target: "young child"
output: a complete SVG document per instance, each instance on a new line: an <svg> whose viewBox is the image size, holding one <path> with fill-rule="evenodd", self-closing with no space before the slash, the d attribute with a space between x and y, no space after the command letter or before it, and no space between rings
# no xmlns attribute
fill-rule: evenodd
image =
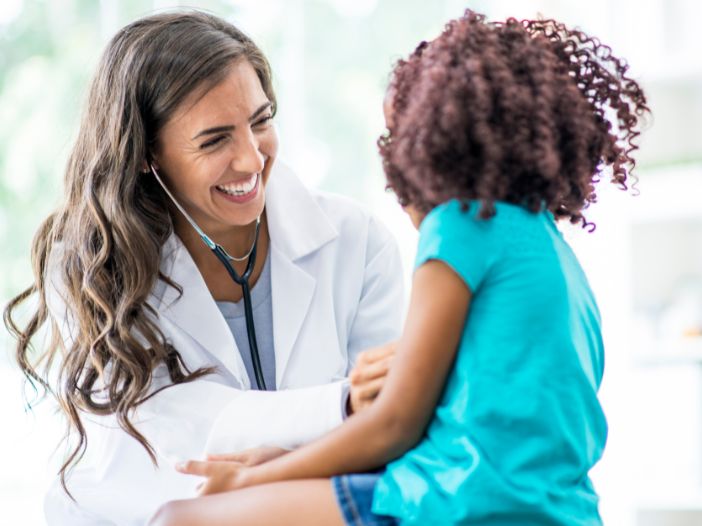
<svg viewBox="0 0 702 526"><path fill-rule="evenodd" d="M182 471L207 477L199 499L169 503L156 514L154 524L198 524L375 525L384 524L599 525L598 498L587 474L602 454L608 429L597 396L604 365L599 312L578 260L555 226L560 218L587 226L583 210L596 200L595 185L605 170L611 170L611 181L627 190L640 119L648 110L642 89L626 75L627 67L597 40L552 20L491 22L469 10L462 18L450 22L438 39L422 44L395 68L385 108L389 132L379 142L387 181L421 233L407 323L384 387L370 407L348 419L340 428L307 446L256 466L245 466L226 457L183 465Z"/></svg>

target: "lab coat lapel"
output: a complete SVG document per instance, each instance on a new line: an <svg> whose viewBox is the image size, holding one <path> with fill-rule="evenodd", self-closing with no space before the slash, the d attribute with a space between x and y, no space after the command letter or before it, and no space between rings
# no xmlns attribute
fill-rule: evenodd
<svg viewBox="0 0 702 526"><path fill-rule="evenodd" d="M217 359L248 389L249 380L237 346L229 328L210 293L203 278L188 251L176 235L172 234L163 247L161 271L183 288L182 297L177 290L160 282L156 293L149 301L159 314L169 319L178 327L185 331L200 345ZM206 364L200 362L195 364L198 368Z"/></svg>
<svg viewBox="0 0 702 526"><path fill-rule="evenodd" d="M292 351L312 305L317 279L304 264L305 258L337 237L338 233L309 191L289 169L277 162L266 190L266 211L271 242L271 276L273 329L276 369L276 385L281 387L287 365Z"/></svg>
<svg viewBox="0 0 702 526"><path fill-rule="evenodd" d="M271 254L271 275L273 331L276 371L276 385L280 387L290 355L304 321L309 311L316 285L316 279L298 266L283 253L272 245Z"/></svg>

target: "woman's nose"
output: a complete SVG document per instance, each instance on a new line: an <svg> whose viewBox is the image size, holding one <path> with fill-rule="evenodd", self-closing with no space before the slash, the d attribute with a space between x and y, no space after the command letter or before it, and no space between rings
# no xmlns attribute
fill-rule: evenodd
<svg viewBox="0 0 702 526"><path fill-rule="evenodd" d="M256 136L250 132L244 133L236 140L232 162L232 169L237 172L250 173L260 173L264 167L265 158L263 154L260 150L260 145Z"/></svg>

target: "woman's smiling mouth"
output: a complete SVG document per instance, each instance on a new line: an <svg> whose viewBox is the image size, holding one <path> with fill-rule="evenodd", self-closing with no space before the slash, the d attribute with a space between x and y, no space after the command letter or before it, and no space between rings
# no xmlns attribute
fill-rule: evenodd
<svg viewBox="0 0 702 526"><path fill-rule="evenodd" d="M224 184L215 186L215 190L226 199L233 202L241 203L250 201L257 195L259 186L260 177L260 173L255 173L247 179L239 182Z"/></svg>

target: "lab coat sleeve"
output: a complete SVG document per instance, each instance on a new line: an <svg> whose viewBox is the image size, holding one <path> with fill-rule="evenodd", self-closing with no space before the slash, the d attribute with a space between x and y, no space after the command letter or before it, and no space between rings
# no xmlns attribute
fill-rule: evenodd
<svg viewBox="0 0 702 526"><path fill-rule="evenodd" d="M339 402L342 396L343 380L327 384L281 391L240 391L220 412L209 434L205 449L208 454L227 453L262 446L274 446L289 449L294 449L319 437L342 423L342 415Z"/></svg>
<svg viewBox="0 0 702 526"><path fill-rule="evenodd" d="M404 310L404 300L403 269L398 246L394 236L381 224L372 217L369 227L366 256L366 263L362 293L351 328L348 341L349 366L353 366L359 352L398 339L401 333L401 327Z"/></svg>
<svg viewBox="0 0 702 526"><path fill-rule="evenodd" d="M201 458L207 453L228 453L260 446L274 446L293 449L314 439L337 426L343 421L339 405L344 381L340 381L307 387L275 391L243 390L211 381L206 377L197 381L172 386L162 390L138 408L135 417L139 429L153 446L159 458L163 459L172 467L179 461ZM161 367L160 376L166 374Z"/></svg>

